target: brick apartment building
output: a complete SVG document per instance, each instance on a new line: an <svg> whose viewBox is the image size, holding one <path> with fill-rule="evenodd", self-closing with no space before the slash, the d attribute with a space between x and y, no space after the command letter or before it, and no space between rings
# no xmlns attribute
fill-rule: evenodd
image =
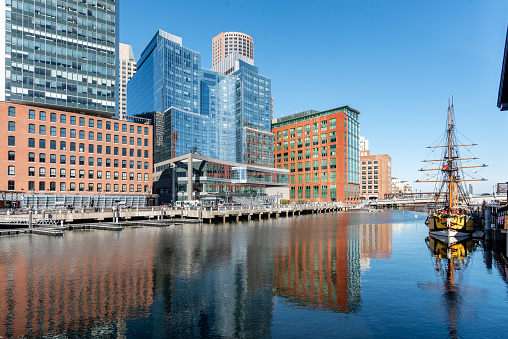
<svg viewBox="0 0 508 339"><path fill-rule="evenodd" d="M289 169L290 182L290 199L294 201L312 201L316 202L339 201L350 203L357 203L360 195L359 160L359 125L358 118L359 112L347 106L320 112L311 110L275 119L272 124L272 131L275 136L275 167Z"/></svg>
<svg viewBox="0 0 508 339"><path fill-rule="evenodd" d="M391 175L391 158L388 154L371 155L369 150L360 150L361 172L361 199L384 199L386 194L390 194L392 190Z"/></svg>
<svg viewBox="0 0 508 339"><path fill-rule="evenodd" d="M152 192L153 154L152 149L153 131L150 125L95 116L4 102L0 102L0 132L4 137L6 149L0 153L0 162L5 164L0 175L0 191L30 194L41 194L48 193L58 195L81 194L143 194Z"/></svg>

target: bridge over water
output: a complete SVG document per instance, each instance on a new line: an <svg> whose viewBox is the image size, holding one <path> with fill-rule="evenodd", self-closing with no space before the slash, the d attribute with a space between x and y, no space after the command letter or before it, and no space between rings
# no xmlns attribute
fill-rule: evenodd
<svg viewBox="0 0 508 339"><path fill-rule="evenodd" d="M405 197L396 197L383 199L373 200L366 201L357 206L363 208L373 207L378 208L394 208L408 206L427 206L434 205L435 203L434 197L430 195L424 196L416 196ZM474 205L480 205L484 202L489 203L506 204L507 198L505 194L501 195L498 194L494 195L474 195L470 196L471 202ZM441 198L438 202L445 202Z"/></svg>

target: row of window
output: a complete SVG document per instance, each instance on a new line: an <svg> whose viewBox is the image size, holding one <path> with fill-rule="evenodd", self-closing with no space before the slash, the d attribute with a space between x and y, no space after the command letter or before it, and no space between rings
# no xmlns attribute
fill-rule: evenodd
<svg viewBox="0 0 508 339"><path fill-rule="evenodd" d="M330 172L310 173L306 173L305 176L302 174L294 175L290 175L290 184L296 184L296 183L300 184L305 182L306 183L317 183L324 182L322 183L331 182L337 182L337 180L336 171L332 171Z"/></svg>
<svg viewBox="0 0 508 339"><path fill-rule="evenodd" d="M290 187L290 199L302 199L304 198L309 199L311 198L316 199L326 199L337 200L337 185L330 185L329 189L327 185L314 185L312 186L306 186Z"/></svg>
<svg viewBox="0 0 508 339"><path fill-rule="evenodd" d="M141 135L143 131L142 126L137 126L130 124L123 123L121 126L122 132L137 133L137 134ZM49 117L49 121L57 123L58 119L61 124L67 124L67 114L59 114L59 120L57 113L50 113ZM103 121L99 119L93 118L88 118L88 127L93 128L97 127L99 129L103 129ZM79 126L85 126L86 121L86 117L77 117L71 114L70 119L70 125L76 125L79 121ZM113 126L113 131L119 131L120 127L120 123L116 122L112 123L111 121L105 121L104 126L106 130L111 130ZM15 107L9 107L8 112L8 117L16 117L16 111ZM39 111L39 121L46 121L47 116L45 111ZM29 120L36 120L36 114L35 110L29 110ZM149 135L149 128L144 126L144 135Z"/></svg>
<svg viewBox="0 0 508 339"><path fill-rule="evenodd" d="M311 125L312 127L312 133L317 133L321 131L331 130L336 129L336 118L328 120L323 120L320 122L315 122L311 124L308 124L304 126L299 126L295 128L290 128L289 130L277 131L276 136L276 140L280 140L289 138L293 138L296 136L302 136L304 132L305 127L305 134L311 134ZM346 126L346 119L345 124Z"/></svg>
<svg viewBox="0 0 508 339"><path fill-rule="evenodd" d="M89 192L129 192L134 193L132 192L143 193L141 192L149 193L149 185L139 185L129 184L131 185L123 184L106 184L98 183L96 184L92 183L88 183L86 191ZM62 182L58 183L53 181L48 184L49 191L57 191L57 184L59 184L59 192L64 192L68 191L73 192L77 191L81 192L85 192L85 183L76 183L72 182L70 183ZM8 190L14 191L16 189L15 180L8 180ZM45 191L47 186L45 181L39 181L38 186L38 191ZM36 191L36 181L28 181L29 188L28 186L29 191Z"/></svg>
<svg viewBox="0 0 508 339"><path fill-rule="evenodd" d="M307 147L311 146L311 137L300 138L293 140L276 143L276 150L278 151L291 149L297 148ZM316 146L320 144L334 143L337 141L336 136L336 132L330 132L329 134L325 133L318 135L312 135L312 145ZM346 139L346 133L345 136Z"/></svg>
<svg viewBox="0 0 508 339"><path fill-rule="evenodd" d="M297 160L304 160L304 150L300 150L296 152L292 151L293 152L286 152L282 154L280 153L276 154L276 163L291 161L295 161L295 155ZM328 155L333 156L337 155L336 149L336 145L330 145L329 152L327 146L322 146L321 149L318 147L312 148L312 158L327 157ZM311 149L305 149L305 159L311 159ZM347 155L347 151L345 147L345 151L344 155Z"/></svg>
<svg viewBox="0 0 508 339"><path fill-rule="evenodd" d="M149 151L147 150L121 148L121 156L125 156L143 158L149 158ZM81 143L77 144L73 142L69 142L69 151L74 152L77 150L80 152L85 152L85 144ZM103 154L103 146L101 145L88 144L88 153L92 153ZM113 155L120 156L120 148L118 147L105 146L104 150L106 155L112 155L111 151L113 150ZM36 148L36 142L34 138L28 138L28 148ZM8 136L8 146L16 146L15 136ZM50 140L49 149L52 150L57 150L57 140ZM67 151L67 142L61 140L59 147L61 151ZM39 139L39 149L46 149L46 139Z"/></svg>
<svg viewBox="0 0 508 339"><path fill-rule="evenodd" d="M112 172L108 171L104 172L104 177L102 171L88 170L87 174L84 169L78 171L74 169L69 170L61 168L59 171L59 178L67 178L67 173L69 174L68 178L75 179L73 178L86 179L96 179L100 180L104 179L109 180L120 180L120 172ZM149 181L149 173L133 173L121 172L121 180L138 181ZM36 167L28 167L28 177L35 177L36 171ZM45 167L40 167L38 170L39 177L46 177L47 172ZM49 177L57 177L57 168L49 168ZM8 176L15 176L15 166L8 166Z"/></svg>
<svg viewBox="0 0 508 339"><path fill-rule="evenodd" d="M69 137L74 138L85 139L85 131L83 130L76 131L75 129L69 129ZM103 134L100 132L94 133L96 132L88 131L88 140L92 140L103 141ZM122 144L126 144L135 145L135 138L130 136L127 140L127 136L122 136ZM145 138L143 143L143 138L137 138L137 146L142 146L149 147L149 139ZM33 124L28 124L28 134L36 134L36 126ZM9 120L8 125L8 131L15 132L15 122ZM39 135L46 135L46 125L39 125ZM60 128L59 135L61 137L67 137L67 128ZM50 127L50 136L57 136L57 127ZM113 143L120 143L120 135L113 135ZM111 134L105 134L105 142L112 142Z"/></svg>

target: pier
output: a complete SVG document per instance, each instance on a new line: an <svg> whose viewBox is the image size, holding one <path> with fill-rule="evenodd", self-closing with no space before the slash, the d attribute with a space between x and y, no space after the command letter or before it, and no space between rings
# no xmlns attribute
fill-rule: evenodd
<svg viewBox="0 0 508 339"><path fill-rule="evenodd" d="M30 233L44 235L61 236L64 230L81 229L92 229L116 231L121 231L123 226L152 226L157 227L187 223L221 223L268 219L284 217L291 217L306 214L326 213L346 210L349 208L337 203L320 203L315 204L280 205L270 206L232 206L216 209L203 207L183 208L156 207L141 209L119 209L69 210L60 209L35 213L31 217L29 213L24 213L12 215L0 215L0 226L5 228L0 231L0 235L11 235L23 233Z"/></svg>

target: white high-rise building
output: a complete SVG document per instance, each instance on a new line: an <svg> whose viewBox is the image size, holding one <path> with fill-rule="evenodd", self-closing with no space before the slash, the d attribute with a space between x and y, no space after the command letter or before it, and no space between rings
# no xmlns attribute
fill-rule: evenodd
<svg viewBox="0 0 508 339"><path fill-rule="evenodd" d="M120 43L119 46L119 119L124 120L127 110L127 84L136 72L136 62L133 51L132 46L127 44Z"/></svg>
<svg viewBox="0 0 508 339"><path fill-rule="evenodd" d="M369 149L369 141L364 137L360 136L359 139L359 150L362 151L368 151Z"/></svg>

